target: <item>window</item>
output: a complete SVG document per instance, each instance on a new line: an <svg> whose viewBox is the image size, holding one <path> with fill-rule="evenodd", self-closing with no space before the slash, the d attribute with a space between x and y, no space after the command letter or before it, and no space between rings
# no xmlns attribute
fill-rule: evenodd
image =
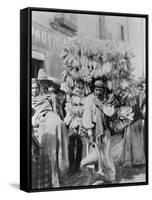
<svg viewBox="0 0 152 200"><path fill-rule="evenodd" d="M124 35L124 26L121 26L121 38L123 42L125 40Z"/></svg>
<svg viewBox="0 0 152 200"><path fill-rule="evenodd" d="M74 14L63 14L63 17L70 22L75 25L77 24L76 19L76 15Z"/></svg>
<svg viewBox="0 0 152 200"><path fill-rule="evenodd" d="M77 21L76 14L64 13L57 13L55 17L55 22L66 28L71 30L72 31L76 32L77 30Z"/></svg>
<svg viewBox="0 0 152 200"><path fill-rule="evenodd" d="M32 78L37 78L38 76L39 69L44 68L45 56L44 54L37 51L32 50Z"/></svg>

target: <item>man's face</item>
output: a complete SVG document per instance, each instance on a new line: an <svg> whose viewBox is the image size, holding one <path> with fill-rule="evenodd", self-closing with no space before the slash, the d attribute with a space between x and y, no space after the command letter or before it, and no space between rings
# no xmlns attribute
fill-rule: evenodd
<svg viewBox="0 0 152 200"><path fill-rule="evenodd" d="M61 103L66 99L65 93L61 92L59 92L58 95L58 97Z"/></svg>
<svg viewBox="0 0 152 200"><path fill-rule="evenodd" d="M40 87L42 94L47 94L48 92L48 85L44 83L40 85L42 86Z"/></svg>
<svg viewBox="0 0 152 200"><path fill-rule="evenodd" d="M32 86L32 96L38 96L39 94L39 90L40 90L38 85L35 83L33 83Z"/></svg>
<svg viewBox="0 0 152 200"><path fill-rule="evenodd" d="M100 98L103 94L104 92L104 88L102 87L95 87L94 89L94 93L96 97Z"/></svg>
<svg viewBox="0 0 152 200"><path fill-rule="evenodd" d="M137 91L138 89L138 94L140 94L142 90L142 87L140 86L138 86Z"/></svg>
<svg viewBox="0 0 152 200"><path fill-rule="evenodd" d="M52 84L49 88L50 93L51 92L55 92L55 89Z"/></svg>
<svg viewBox="0 0 152 200"><path fill-rule="evenodd" d="M143 91L147 90L146 89L146 84L145 83L141 84L143 85Z"/></svg>

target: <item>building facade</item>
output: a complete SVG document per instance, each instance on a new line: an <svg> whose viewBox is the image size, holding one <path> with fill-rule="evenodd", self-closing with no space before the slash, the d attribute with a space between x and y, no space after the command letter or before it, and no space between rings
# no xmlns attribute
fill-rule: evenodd
<svg viewBox="0 0 152 200"><path fill-rule="evenodd" d="M128 42L132 48L135 56L133 63L135 70L137 76L144 76L144 52L144 41L145 33L143 32L144 28L144 21L140 18L133 18L113 16L95 15L62 13L50 12L32 11L32 77L37 77L38 71L41 68L45 68L48 76L54 76L60 79L62 71L63 71L62 60L60 57L62 51L64 38L68 37L79 36L85 36L93 37L101 39L110 39Z"/></svg>

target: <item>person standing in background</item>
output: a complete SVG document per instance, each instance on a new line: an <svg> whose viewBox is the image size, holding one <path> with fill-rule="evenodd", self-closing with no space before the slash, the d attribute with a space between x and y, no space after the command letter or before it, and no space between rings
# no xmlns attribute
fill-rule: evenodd
<svg viewBox="0 0 152 200"><path fill-rule="evenodd" d="M74 88L73 89L72 95L69 98L66 104L66 109L65 107L66 112L66 116L64 120L67 126L68 126L69 138L69 146L68 144L69 152L69 171L72 172L78 171L80 167L80 163L82 158L82 153L83 145L80 132L82 124L83 107L84 105L85 97L83 87L84 89L83 84L81 81L77 81Z"/></svg>
<svg viewBox="0 0 152 200"><path fill-rule="evenodd" d="M143 117L141 104L141 100L140 93L137 95L133 97L131 97L130 92L128 87L126 91L125 89L123 96L122 94L123 100L122 105L120 105L120 108L118 112L119 114L117 115L123 115L120 113L128 113L128 123L124 130L123 144L122 153L121 162L124 167L138 166L144 164L145 164L145 160L144 143L144 131L142 121ZM131 115L131 119L130 117Z"/></svg>
<svg viewBox="0 0 152 200"><path fill-rule="evenodd" d="M58 114L63 121L64 118L63 113L57 94L55 92L55 84L54 79L50 80L48 78L44 69L40 69L38 74L38 78L40 85L40 90L42 99L43 98L47 98L50 103L51 106L54 113Z"/></svg>
<svg viewBox="0 0 152 200"><path fill-rule="evenodd" d="M56 100L53 93L49 92L48 88L50 80L48 80L45 72L42 68L39 72L38 83L40 83L41 89L40 94L36 91L39 89L36 89L34 83L32 86L32 94L39 94L37 97L37 102L32 102L32 107L35 111L32 117L32 126L34 135L37 139L39 143L41 148L40 161L40 179L38 185L35 189L39 188L58 187L60 186L61 176L65 174L68 170L69 166L68 155L68 136L66 126L64 122L61 119L57 111Z"/></svg>

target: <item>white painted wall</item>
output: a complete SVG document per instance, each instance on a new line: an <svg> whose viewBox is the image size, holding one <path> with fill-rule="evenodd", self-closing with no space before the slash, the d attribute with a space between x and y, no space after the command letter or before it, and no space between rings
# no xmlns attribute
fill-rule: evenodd
<svg viewBox="0 0 152 200"><path fill-rule="evenodd" d="M129 44L131 47L133 51L135 56L132 60L132 64L135 69L134 71L134 75L137 77L144 77L145 75L145 19L137 18L128 18L129 32Z"/></svg>
<svg viewBox="0 0 152 200"><path fill-rule="evenodd" d="M129 45L132 50L132 51L135 56L131 61L132 61L132 66L134 67L134 71L133 73L137 79L139 77L144 77L145 73L145 19L132 17L125 17L109 16L105 16L105 24L106 30L110 33L111 37L111 38L108 39L121 40L121 28L119 27L123 26L124 27L124 31L125 41L128 42Z"/></svg>
<svg viewBox="0 0 152 200"><path fill-rule="evenodd" d="M111 34L111 38L108 39L121 40L122 40L121 33L121 26L125 27L124 28L124 37L125 41L128 41L128 32L127 17L111 16L105 16L105 22L106 30Z"/></svg>
<svg viewBox="0 0 152 200"><path fill-rule="evenodd" d="M98 38L99 36L99 16L97 15L93 15L81 14L76 15L78 16L77 19L78 31L78 35L81 36L95 37Z"/></svg>

